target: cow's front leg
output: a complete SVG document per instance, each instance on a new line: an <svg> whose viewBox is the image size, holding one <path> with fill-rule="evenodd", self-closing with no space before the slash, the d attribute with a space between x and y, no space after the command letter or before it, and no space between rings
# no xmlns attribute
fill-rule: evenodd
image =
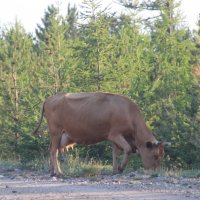
<svg viewBox="0 0 200 200"><path fill-rule="evenodd" d="M116 144L119 148L123 150L124 154L124 156L120 166L118 167L118 171L120 172L124 172L123 171L125 168L128 162L128 157L132 150L131 146L129 144L122 135L118 134L119 135L114 134L110 134L109 139L110 140Z"/></svg>

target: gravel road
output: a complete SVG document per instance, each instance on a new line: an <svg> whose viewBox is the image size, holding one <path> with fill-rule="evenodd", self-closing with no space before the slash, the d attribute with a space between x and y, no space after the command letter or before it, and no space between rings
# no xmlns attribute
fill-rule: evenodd
<svg viewBox="0 0 200 200"><path fill-rule="evenodd" d="M84 177L80 178L70 177L60 178L50 177L46 174L39 174L35 172L23 171L18 169L12 170L4 170L0 169L0 200L62 200L67 199L94 200L98 199L111 200L129 199L138 200L200 200L200 178L169 177L152 177L148 175L144 175L134 172L128 174L114 175L106 175L91 177Z"/></svg>

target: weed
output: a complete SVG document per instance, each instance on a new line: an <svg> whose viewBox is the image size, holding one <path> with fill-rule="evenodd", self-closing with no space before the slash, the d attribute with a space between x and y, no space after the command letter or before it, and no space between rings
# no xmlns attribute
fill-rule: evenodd
<svg viewBox="0 0 200 200"><path fill-rule="evenodd" d="M20 167L20 162L16 160L4 160L0 159L0 168L3 169L9 170L13 170Z"/></svg>

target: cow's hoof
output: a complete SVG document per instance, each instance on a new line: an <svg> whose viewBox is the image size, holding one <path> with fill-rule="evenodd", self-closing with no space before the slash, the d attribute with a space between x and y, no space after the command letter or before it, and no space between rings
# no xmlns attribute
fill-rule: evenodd
<svg viewBox="0 0 200 200"><path fill-rule="evenodd" d="M57 174L56 173L52 173L51 172L50 177L57 177Z"/></svg>
<svg viewBox="0 0 200 200"><path fill-rule="evenodd" d="M55 177L59 178L64 178L65 177L64 174L60 174Z"/></svg>
<svg viewBox="0 0 200 200"><path fill-rule="evenodd" d="M52 178L56 178L57 176L54 174L50 174L51 179Z"/></svg>
<svg viewBox="0 0 200 200"><path fill-rule="evenodd" d="M119 172L118 170L113 170L112 173L112 175L116 175L120 173Z"/></svg>
<svg viewBox="0 0 200 200"><path fill-rule="evenodd" d="M62 173L51 173L50 175L51 177L62 178L64 177L64 174Z"/></svg>

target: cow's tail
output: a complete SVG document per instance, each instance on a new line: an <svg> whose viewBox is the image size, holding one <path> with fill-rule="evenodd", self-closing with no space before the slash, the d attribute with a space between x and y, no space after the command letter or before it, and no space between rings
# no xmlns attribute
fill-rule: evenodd
<svg viewBox="0 0 200 200"><path fill-rule="evenodd" d="M38 129L39 129L42 122L42 121L44 114L44 104L46 103L43 103L41 110L41 112L40 119L39 119L37 127L33 130L32 134L35 135L39 135L40 137L40 134L38 134Z"/></svg>

